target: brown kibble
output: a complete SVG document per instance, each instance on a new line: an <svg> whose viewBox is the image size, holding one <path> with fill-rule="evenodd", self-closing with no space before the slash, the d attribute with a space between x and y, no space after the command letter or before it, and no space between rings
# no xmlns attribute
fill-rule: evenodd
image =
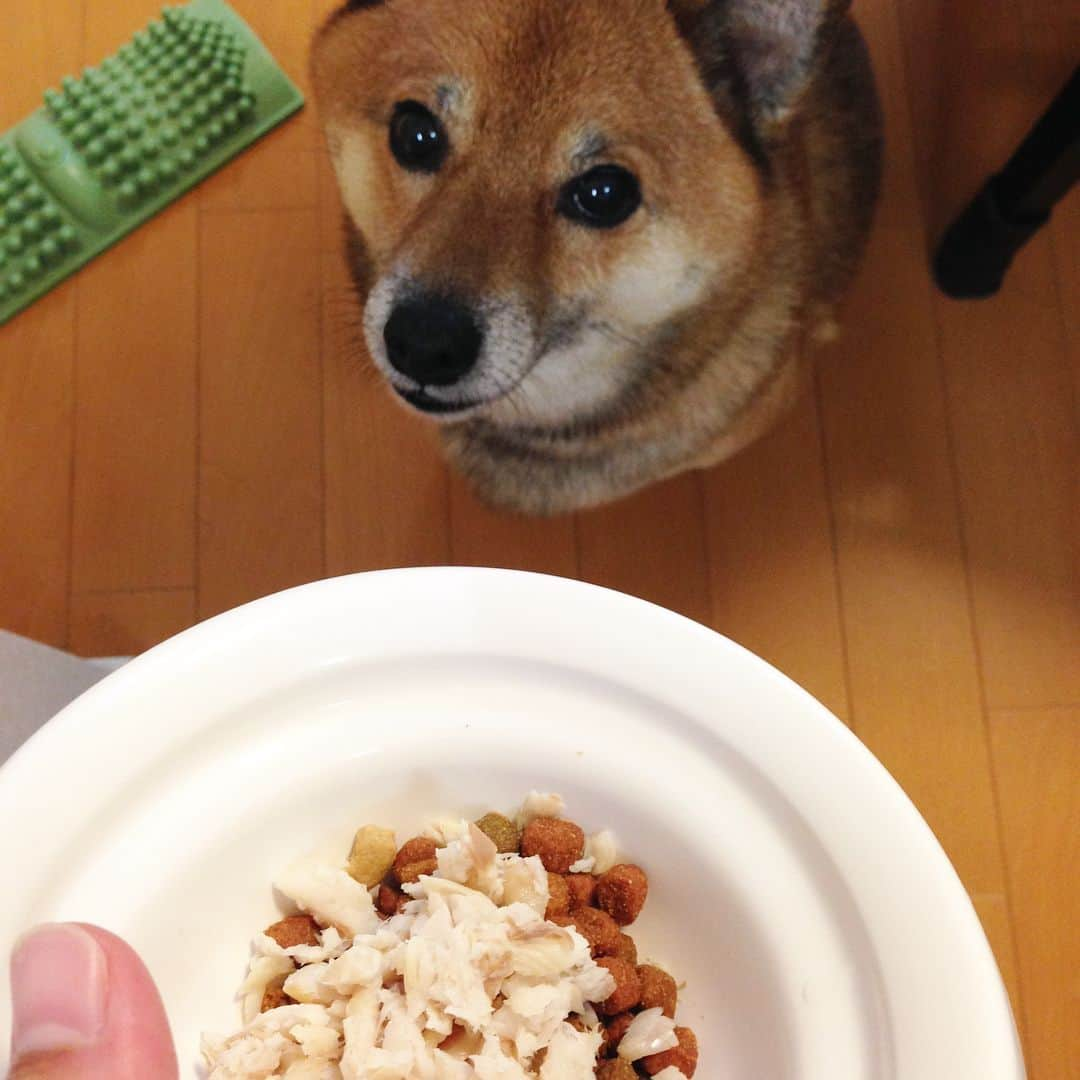
<svg viewBox="0 0 1080 1080"><path fill-rule="evenodd" d="M286 918L272 925L264 933L274 940L281 948L286 949L301 945L308 946L317 946L319 942L318 935L320 931L319 925L309 914L297 914Z"/></svg>
<svg viewBox="0 0 1080 1080"><path fill-rule="evenodd" d="M630 1063L623 1059L614 1058L598 1064L595 1073L596 1080L638 1080L638 1074Z"/></svg>
<svg viewBox="0 0 1080 1080"><path fill-rule="evenodd" d="M377 894L376 903L377 910L385 916L390 917L400 912L405 903L411 898L389 882L383 882L380 886Z"/></svg>
<svg viewBox="0 0 1080 1080"><path fill-rule="evenodd" d="M280 1007L297 1003L283 991L283 979L267 987L261 1002L260 1012L264 1013Z"/></svg>
<svg viewBox="0 0 1080 1080"><path fill-rule="evenodd" d="M548 872L549 899L545 914L545 918L550 920L554 916L565 916L569 913L570 903L569 889L563 876Z"/></svg>
<svg viewBox="0 0 1080 1080"><path fill-rule="evenodd" d="M559 819L537 818L527 825L521 836L521 854L527 858L538 854L548 872L566 874L572 865L581 858L584 850L585 837L582 829L572 822Z"/></svg>
<svg viewBox="0 0 1080 1080"><path fill-rule="evenodd" d="M499 813L488 813L476 822L477 826L496 846L498 852L502 854L516 853L520 850L521 834L514 822Z"/></svg>
<svg viewBox="0 0 1080 1080"><path fill-rule="evenodd" d="M393 872L398 884L416 883L421 876L433 874L437 866L436 852L437 848L435 841L426 837L417 837L407 841L398 852L393 861Z"/></svg>
<svg viewBox="0 0 1080 1080"><path fill-rule="evenodd" d="M614 1056L618 1046L634 1019L634 1014L627 1012L616 1015L607 1021L603 1029L603 1042L601 1048L601 1053L606 1056Z"/></svg>
<svg viewBox="0 0 1080 1080"><path fill-rule="evenodd" d="M638 954L636 944L631 936L625 933L620 932L618 944L616 950L611 954L625 960L636 966L638 961Z"/></svg>
<svg viewBox="0 0 1080 1080"><path fill-rule="evenodd" d="M593 905L596 888L597 878L594 874L574 874L566 874L565 879L569 890L571 911Z"/></svg>
<svg viewBox="0 0 1080 1080"><path fill-rule="evenodd" d="M678 1047L642 1058L640 1064L650 1076L655 1074L668 1067L676 1067L688 1080L693 1077L698 1063L698 1046L696 1037L691 1029L683 1027L675 1027L675 1034L679 1041Z"/></svg>
<svg viewBox="0 0 1080 1080"><path fill-rule="evenodd" d="M620 926L630 925L637 919L645 903L648 892L648 879L644 871L638 866L627 864L619 864L601 876L597 884L596 895L597 906L609 913Z"/></svg>
<svg viewBox="0 0 1080 1080"><path fill-rule="evenodd" d="M367 825L360 828L355 834L348 862L348 873L358 882L369 888L381 882L390 870L397 850L395 836L392 830L372 825Z"/></svg>
<svg viewBox="0 0 1080 1080"><path fill-rule="evenodd" d="M593 957L612 956L618 951L620 932L616 923L606 913L593 908L584 908L572 913L569 917L570 922L581 935L588 941Z"/></svg>
<svg viewBox="0 0 1080 1080"><path fill-rule="evenodd" d="M603 1015L612 1016L636 1007L640 999L641 988L635 967L627 962L614 957L603 957L597 960L597 965L608 970L615 980L615 991L597 1008Z"/></svg>
<svg viewBox="0 0 1080 1080"><path fill-rule="evenodd" d="M641 985L641 999L640 1004L643 1009L661 1008L665 1017L674 1018L677 1004L678 994L677 985L673 977L658 967L651 965L641 965L636 968Z"/></svg>

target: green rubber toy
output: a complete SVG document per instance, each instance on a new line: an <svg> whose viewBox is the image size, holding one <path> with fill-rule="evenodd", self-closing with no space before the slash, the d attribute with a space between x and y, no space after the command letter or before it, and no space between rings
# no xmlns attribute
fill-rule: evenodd
<svg viewBox="0 0 1080 1080"><path fill-rule="evenodd" d="M45 93L43 107L0 137L0 326L300 109L305 101L247 24L222 0L192 0L186 6L170 8L113 56Z"/></svg>

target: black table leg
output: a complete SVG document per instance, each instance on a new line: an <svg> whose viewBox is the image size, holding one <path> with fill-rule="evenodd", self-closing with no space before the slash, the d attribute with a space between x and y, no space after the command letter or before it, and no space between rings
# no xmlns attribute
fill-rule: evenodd
<svg viewBox="0 0 1080 1080"><path fill-rule="evenodd" d="M968 207L946 232L934 260L934 275L939 288L949 296L959 299L987 298L997 293L1016 254L1048 221L1054 207L1080 177L1080 67L1004 168L992 177Z"/></svg>

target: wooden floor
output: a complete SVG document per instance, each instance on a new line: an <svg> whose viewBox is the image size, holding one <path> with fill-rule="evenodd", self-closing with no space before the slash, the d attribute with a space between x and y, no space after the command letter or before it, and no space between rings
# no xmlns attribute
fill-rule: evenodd
<svg viewBox="0 0 1080 1080"><path fill-rule="evenodd" d="M545 524L489 515L443 467L423 427L398 411L363 368L338 250L339 208L310 110L0 332L0 625L87 654L134 653L199 619L263 593L325 576L397 564L500 564L580 577L648 597L713 626L778 664L845 719L896 775L934 827L970 891L1009 984L1034 1080L1080 1078L1080 618L1078 614L1077 397L1080 384L1080 199L1074 197L1021 259L1004 295L988 305L953 304L935 293L927 274L928 241L1001 160L1067 77L1080 36L1080 7L1050 0L858 0L882 84L890 140L885 198L868 263L850 305L845 339L822 356L814 392L784 428L737 460L707 475L688 476L612 509ZM155 9L154 0L7 0L0 50L0 130L23 118L46 86L115 50ZM287 69L303 82L306 37L325 0L235 0Z"/></svg>

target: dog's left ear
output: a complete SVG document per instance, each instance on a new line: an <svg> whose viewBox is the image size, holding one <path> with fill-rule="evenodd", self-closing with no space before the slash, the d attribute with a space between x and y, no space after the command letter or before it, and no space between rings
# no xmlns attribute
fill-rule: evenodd
<svg viewBox="0 0 1080 1080"><path fill-rule="evenodd" d="M783 123L798 106L799 99L815 75L821 57L831 43L833 31L846 14L852 0L666 0L682 34L694 52L710 92L731 99L744 110L758 137L767 140L770 130Z"/></svg>

